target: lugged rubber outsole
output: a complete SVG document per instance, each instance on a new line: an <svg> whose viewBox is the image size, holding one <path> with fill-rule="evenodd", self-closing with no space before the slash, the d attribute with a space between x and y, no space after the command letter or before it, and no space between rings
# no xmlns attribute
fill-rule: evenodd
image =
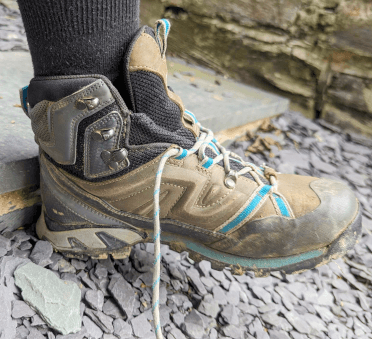
<svg viewBox="0 0 372 339"><path fill-rule="evenodd" d="M348 251L352 249L357 242L362 230L362 215L360 207L357 215L347 228L329 246L292 256L275 258L266 258L262 259L241 257L232 255L219 251L213 249L195 241L195 240L164 232L162 234L162 243L169 244L171 249L179 252L188 251L190 258L196 262L204 260L210 261L214 269L221 270L227 267L231 267L234 272L238 274L248 270L254 272L256 276L266 276L274 271L278 271L288 274L299 273L325 264L332 260L342 257ZM45 223L44 214L42 214L37 223L36 230L40 239L45 239L51 242L56 251L63 252L66 256L78 258L84 255L87 255L95 259L105 259L110 255L115 259L124 259L130 255L131 247L137 243L143 242L143 239L135 233L129 230L117 228L89 228L58 232L50 231ZM121 242L125 242L129 245L113 249L107 249L96 235L102 231L108 234L111 234ZM69 239L75 239L74 248ZM79 239L83 240L84 245L79 246ZM151 236L146 239L152 239Z"/></svg>

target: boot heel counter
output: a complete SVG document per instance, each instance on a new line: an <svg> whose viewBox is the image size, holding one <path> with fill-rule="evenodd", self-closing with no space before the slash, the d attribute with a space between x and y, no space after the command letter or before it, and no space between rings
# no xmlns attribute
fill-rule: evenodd
<svg viewBox="0 0 372 339"><path fill-rule="evenodd" d="M41 194L43 203L45 220L47 226L54 230L63 230L65 227L62 225L69 225L70 227L73 225L85 224L88 222L73 211L61 201L54 195L52 190L45 182L41 176ZM60 227L57 226L60 225Z"/></svg>

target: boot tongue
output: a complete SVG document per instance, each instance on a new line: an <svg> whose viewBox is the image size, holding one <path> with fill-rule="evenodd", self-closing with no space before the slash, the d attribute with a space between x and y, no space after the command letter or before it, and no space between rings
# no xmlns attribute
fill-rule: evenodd
<svg viewBox="0 0 372 339"><path fill-rule="evenodd" d="M188 119L188 115L184 114L185 110L181 98L169 89L167 83L167 65L165 56L166 46L166 38L169 31L168 20L162 20L157 23L156 33L150 28L146 26L142 27L134 38L128 50L126 61L126 74L127 88L130 95L129 99L131 108L134 112L131 116L131 129L129 141L131 145L140 145L159 142L166 143L177 144L184 148L191 148L195 142L196 138L199 134L199 127L192 121Z"/></svg>

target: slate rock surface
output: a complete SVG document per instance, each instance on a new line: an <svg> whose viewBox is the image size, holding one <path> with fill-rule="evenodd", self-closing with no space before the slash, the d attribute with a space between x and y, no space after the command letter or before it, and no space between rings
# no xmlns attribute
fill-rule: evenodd
<svg viewBox="0 0 372 339"><path fill-rule="evenodd" d="M15 270L15 283L22 291L22 296L24 300L32 306L49 326L64 334L74 333L80 331L81 327L80 306L81 292L79 288L75 283L68 281L63 281L59 279L51 272L33 263L29 263Z"/></svg>

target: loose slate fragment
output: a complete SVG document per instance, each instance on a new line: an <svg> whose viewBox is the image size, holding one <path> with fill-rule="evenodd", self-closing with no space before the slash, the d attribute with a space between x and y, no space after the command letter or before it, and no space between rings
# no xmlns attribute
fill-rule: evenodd
<svg viewBox="0 0 372 339"><path fill-rule="evenodd" d="M49 243L51 242L39 240L35 245L30 255L30 257L31 261L40 266L44 267L52 263L51 258L53 251L53 246Z"/></svg>
<svg viewBox="0 0 372 339"><path fill-rule="evenodd" d="M102 312L89 309L85 309L85 314L89 316L94 323L101 328L103 332L110 334L114 333L113 320L112 318L106 315Z"/></svg>
<svg viewBox="0 0 372 339"><path fill-rule="evenodd" d="M215 318L219 312L220 311L219 304L214 300L212 295L211 294L207 294L203 299L199 306L198 311L204 314L213 318Z"/></svg>
<svg viewBox="0 0 372 339"><path fill-rule="evenodd" d="M242 338L242 332L240 328L236 326L232 325L227 325L227 326L222 328L222 331L225 336L235 339L239 339Z"/></svg>
<svg viewBox="0 0 372 339"><path fill-rule="evenodd" d="M220 305L225 305L227 304L227 300L225 292L220 286L214 286L212 289L213 296L215 301Z"/></svg>
<svg viewBox="0 0 372 339"><path fill-rule="evenodd" d="M290 339L290 338L286 332L282 331L271 330L269 331L270 339Z"/></svg>
<svg viewBox="0 0 372 339"><path fill-rule="evenodd" d="M84 316L82 321L83 321L84 326L89 334L94 338L101 338L103 334L102 330L88 317L86 316Z"/></svg>
<svg viewBox="0 0 372 339"><path fill-rule="evenodd" d="M281 317L274 313L266 313L261 316L262 320L266 323L281 329L281 330L288 331L292 330L292 326L291 325L285 318Z"/></svg>
<svg viewBox="0 0 372 339"><path fill-rule="evenodd" d="M14 297L12 291L8 288L0 284L0 338L3 339L13 338L16 336L16 332L17 322L12 320L11 316L12 312L12 301Z"/></svg>
<svg viewBox="0 0 372 339"><path fill-rule="evenodd" d="M33 309L32 310L28 304L21 300L14 300L12 303L12 317L15 319L24 317L27 318L32 317L34 314L35 316L35 312Z"/></svg>
<svg viewBox="0 0 372 339"><path fill-rule="evenodd" d="M185 317L181 312L177 312L171 315L174 325L175 324L178 328L182 328L181 327L184 322Z"/></svg>
<svg viewBox="0 0 372 339"><path fill-rule="evenodd" d="M114 334L119 338L125 339L128 338L132 338L132 326L128 323L126 322L122 319L115 319L113 323L114 329Z"/></svg>
<svg viewBox="0 0 372 339"><path fill-rule="evenodd" d="M58 278L50 271L32 263L29 263L15 270L15 284L22 289L22 298L29 303L39 314L46 323L51 327L64 334L74 333L79 331L81 327L80 307L81 291L75 283L68 281L63 281Z"/></svg>
<svg viewBox="0 0 372 339"><path fill-rule="evenodd" d="M103 313L104 313L115 319L120 318L125 318L126 315L125 314L118 306L113 299L109 298L104 304L102 309Z"/></svg>
<svg viewBox="0 0 372 339"><path fill-rule="evenodd" d="M89 290L86 292L84 297L88 304L95 310L103 311L102 310L102 309L104 301L104 296L101 290Z"/></svg>
<svg viewBox="0 0 372 339"><path fill-rule="evenodd" d="M76 269L66 260L62 258L62 259L58 261L58 268L59 272L64 273L71 273L75 274L76 273Z"/></svg>
<svg viewBox="0 0 372 339"><path fill-rule="evenodd" d="M2 284L7 285L7 281L14 275L14 272L17 268L30 262L30 260L29 259L19 258L8 256L4 257L0 260L0 284Z"/></svg>
<svg viewBox="0 0 372 339"><path fill-rule="evenodd" d="M134 305L135 297L135 293L131 285L120 275L113 275L108 286L108 290L118 303L121 308L126 314L128 318L132 317Z"/></svg>
<svg viewBox="0 0 372 339"><path fill-rule="evenodd" d="M202 318L199 313L195 310L193 310L185 317L185 321L182 327L183 332L191 337L191 338L196 339L200 339L203 337L204 333L204 327Z"/></svg>
<svg viewBox="0 0 372 339"><path fill-rule="evenodd" d="M29 336L28 334L27 339L45 339L44 335L37 330L38 329L32 328L30 330Z"/></svg>
<svg viewBox="0 0 372 339"><path fill-rule="evenodd" d="M168 339L186 339L186 338L182 332L178 329L176 328L174 328L168 333L167 338Z"/></svg>
<svg viewBox="0 0 372 339"><path fill-rule="evenodd" d="M224 307L221 313L221 316L223 320L226 324L235 325L239 325L239 320L237 308L235 306L228 304L230 305L228 305Z"/></svg>
<svg viewBox="0 0 372 339"><path fill-rule="evenodd" d="M199 295L203 296L207 294L208 293L203 283L201 282L199 272L194 268L189 268L186 272L187 275L191 283Z"/></svg>
<svg viewBox="0 0 372 339"><path fill-rule="evenodd" d="M131 320L131 324L133 329L134 334L138 337L141 338L151 331L152 327L150 323L149 323L147 319L146 314L142 313L144 314L142 314Z"/></svg>
<svg viewBox="0 0 372 339"><path fill-rule="evenodd" d="M284 315L289 322L297 331L301 333L306 334L310 333L311 328L307 322L296 312L295 311L291 311L284 314Z"/></svg>

